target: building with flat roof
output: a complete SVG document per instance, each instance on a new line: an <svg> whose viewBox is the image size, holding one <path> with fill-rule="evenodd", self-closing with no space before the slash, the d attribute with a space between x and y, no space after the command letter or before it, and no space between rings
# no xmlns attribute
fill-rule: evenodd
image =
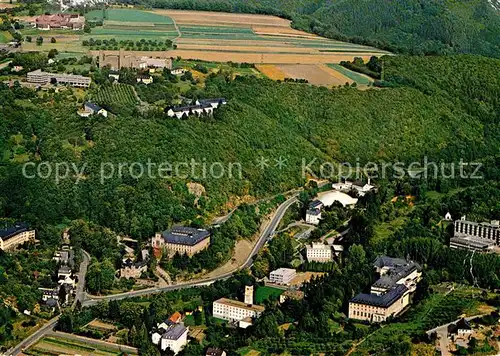
<svg viewBox="0 0 500 356"><path fill-rule="evenodd" d="M490 223L479 223L465 220L465 215L463 218L454 222L454 237L450 241L450 248L456 248L480 251L488 251L500 246L500 225L498 221L493 221Z"/></svg>
<svg viewBox="0 0 500 356"><path fill-rule="evenodd" d="M11 225L0 228L0 249L5 251L6 250L11 250L24 243L35 240L35 230L30 230L28 224L24 223L17 223L12 225Z"/></svg>
<svg viewBox="0 0 500 356"><path fill-rule="evenodd" d="M33 83L42 85L51 83L54 79L58 84L67 84L76 87L89 87L91 82L91 78L79 75L69 74L65 74L45 72L38 68L37 70L27 73L27 80L29 83Z"/></svg>
<svg viewBox="0 0 500 356"><path fill-rule="evenodd" d="M296 275L296 271L295 269L285 268L280 268L278 269L270 272L269 280L271 283L282 284L288 284L294 279Z"/></svg>
<svg viewBox="0 0 500 356"><path fill-rule="evenodd" d="M209 246L210 240L210 232L204 229L199 229L190 227L178 226L170 229L161 233L157 233L152 239L152 246L155 248L166 248L171 255L172 255L178 252L181 254L185 253L190 256L191 256L201 251Z"/></svg>

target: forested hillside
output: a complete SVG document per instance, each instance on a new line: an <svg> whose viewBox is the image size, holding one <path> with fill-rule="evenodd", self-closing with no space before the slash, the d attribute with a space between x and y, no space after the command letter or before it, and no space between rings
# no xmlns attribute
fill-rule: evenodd
<svg viewBox="0 0 500 356"><path fill-rule="evenodd" d="M271 14L293 19L293 26L328 37L371 45L396 52L416 54L451 53L472 53L495 57L500 57L500 6L486 0L332 0L316 0L312 1L300 0L281 1L277 0L194 0L121 0L125 3L138 3L154 7Z"/></svg>
<svg viewBox="0 0 500 356"><path fill-rule="evenodd" d="M124 113L107 119L82 119L75 114L78 103L69 90L56 93L36 93L28 89L0 87L0 104L4 119L0 123L0 146L3 152L0 173L0 211L3 216L24 219L35 223L58 224L64 217L71 220L83 218L123 233L145 238L175 222L190 222L220 208L230 199L246 195L263 196L281 192L305 184L301 169L303 158L307 164L316 157L315 171L322 162L388 161L421 159L425 154L432 160L450 162L480 160L498 155L499 140L498 105L499 60L464 56L447 58L390 58L386 63L387 78L395 88L361 91L351 88L329 90L304 84L282 83L249 77L231 80L221 75L208 77L205 91L196 94L208 97L225 96L229 103L218 110L212 119L191 117L186 120L171 119L161 112L128 115ZM125 168L123 177L114 176L101 180L101 163L140 162L188 162L192 159L209 164L219 161L227 168L230 163L241 163L241 180L236 170L233 177L194 177L190 171L186 177L152 178L133 178ZM29 161L37 163L47 161L53 166L58 162L74 163L81 172L56 182L53 175L48 179L22 179L22 164ZM207 192L195 203L195 196L189 193L186 183L195 181L203 185ZM260 157L267 159L270 166L263 171L257 164ZM281 156L287 161L281 170L273 164ZM497 174L493 165L491 176Z"/></svg>

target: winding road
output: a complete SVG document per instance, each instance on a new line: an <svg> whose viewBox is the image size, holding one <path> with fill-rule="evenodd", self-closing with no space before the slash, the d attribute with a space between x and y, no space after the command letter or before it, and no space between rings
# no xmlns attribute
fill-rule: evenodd
<svg viewBox="0 0 500 356"><path fill-rule="evenodd" d="M80 282L75 299L81 301L83 306L89 306L94 305L104 300L117 300L154 294L180 289L210 285L216 281L227 279L240 270L250 267L253 263L253 259L275 231L286 212L289 207L298 202L298 193L295 193L279 206L272 216L270 221L268 222L256 243L245 261L241 266L230 272L224 273L214 277L166 286L161 288L151 288L104 296L95 296L86 294L84 290L85 276L79 276L81 283ZM17 355L51 332L57 323L59 317L58 315L13 348L7 351L4 355ZM85 251L84 256L80 269L80 273L85 269L86 272L90 257Z"/></svg>

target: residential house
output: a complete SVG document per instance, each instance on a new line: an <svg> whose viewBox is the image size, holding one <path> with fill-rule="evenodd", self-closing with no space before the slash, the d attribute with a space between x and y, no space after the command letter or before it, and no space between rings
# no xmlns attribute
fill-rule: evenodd
<svg viewBox="0 0 500 356"><path fill-rule="evenodd" d="M473 329L470 323L467 319L463 318L461 318L458 322L449 324L448 327L448 336L452 338L456 338L469 339L473 332Z"/></svg>
<svg viewBox="0 0 500 356"><path fill-rule="evenodd" d="M189 227L178 226L164 232L155 234L155 235L152 239L152 244L153 248L166 248L171 256L172 255L178 252L181 254L186 253L189 257L201 251L209 246L210 242L210 232L204 229L200 229Z"/></svg>
<svg viewBox="0 0 500 356"><path fill-rule="evenodd" d="M200 105L209 105L213 107L211 108L217 109L219 106L228 104L225 98L214 98L212 99L200 99L195 102L195 104Z"/></svg>
<svg viewBox="0 0 500 356"><path fill-rule="evenodd" d="M187 343L188 328L181 323L174 323L170 319L167 321L157 325L157 328L154 329L151 336L153 345L159 345L162 351L164 351L168 348L176 354L184 347Z"/></svg>
<svg viewBox="0 0 500 356"><path fill-rule="evenodd" d="M153 83L153 77L151 75L147 75L141 74L136 77L137 83L142 83L148 85L152 83Z"/></svg>
<svg viewBox="0 0 500 356"><path fill-rule="evenodd" d="M82 110L78 112L78 115L82 117L87 117L94 114L101 115L105 117L107 117L109 112L98 105L90 102L85 102Z"/></svg>
<svg viewBox="0 0 500 356"><path fill-rule="evenodd" d="M215 348L209 347L205 353L205 356L226 356L226 352L219 348Z"/></svg>
<svg viewBox="0 0 500 356"><path fill-rule="evenodd" d="M185 73L186 71L186 69L182 68L175 68L177 69L173 69L169 72L173 75L181 75Z"/></svg>
<svg viewBox="0 0 500 356"><path fill-rule="evenodd" d="M35 230L29 229L29 225L26 223L17 223L12 225L7 225L0 229L0 249L5 251L14 249L18 246L27 242L35 242Z"/></svg>

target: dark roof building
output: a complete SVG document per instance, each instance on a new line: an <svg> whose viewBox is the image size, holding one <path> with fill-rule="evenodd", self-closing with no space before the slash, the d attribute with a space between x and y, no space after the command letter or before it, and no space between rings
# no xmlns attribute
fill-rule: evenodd
<svg viewBox="0 0 500 356"><path fill-rule="evenodd" d="M226 354L223 350L219 348L215 348L209 347L206 352L206 356L222 356Z"/></svg>
<svg viewBox="0 0 500 356"><path fill-rule="evenodd" d="M17 223L13 225L8 226L4 226L0 231L0 237L3 241L7 241L10 238L15 236L20 233L27 231L28 231L29 227L30 226L26 223L20 222L22 223Z"/></svg>
<svg viewBox="0 0 500 356"><path fill-rule="evenodd" d="M166 231L161 234L166 243L174 244L187 245L193 246L197 244L203 240L210 237L210 232L204 229L197 229L197 228L178 226Z"/></svg>
<svg viewBox="0 0 500 356"><path fill-rule="evenodd" d="M162 338L170 340L178 340L187 330L187 328L182 324L173 324L168 328L162 336Z"/></svg>
<svg viewBox="0 0 500 356"><path fill-rule="evenodd" d="M407 262L405 259L389 257L387 256L378 256L374 262L374 266L378 268L389 267L393 267L402 266L407 264Z"/></svg>
<svg viewBox="0 0 500 356"><path fill-rule="evenodd" d="M351 301L351 303L355 303L373 306L377 307L388 308L402 297L408 290L405 285L399 285L382 295L370 294L361 293L355 296Z"/></svg>

